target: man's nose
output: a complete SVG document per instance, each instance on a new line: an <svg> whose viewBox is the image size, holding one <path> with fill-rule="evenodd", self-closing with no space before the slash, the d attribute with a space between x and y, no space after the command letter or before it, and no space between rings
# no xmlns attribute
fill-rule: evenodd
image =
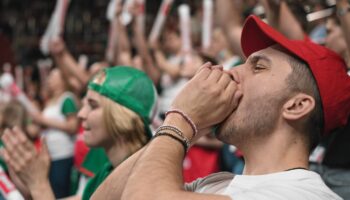
<svg viewBox="0 0 350 200"><path fill-rule="evenodd" d="M243 71L242 73L243 65L245 64L240 64L242 65L238 65L234 67L228 71L231 75L233 77L234 81L238 83L238 84L242 82Z"/></svg>

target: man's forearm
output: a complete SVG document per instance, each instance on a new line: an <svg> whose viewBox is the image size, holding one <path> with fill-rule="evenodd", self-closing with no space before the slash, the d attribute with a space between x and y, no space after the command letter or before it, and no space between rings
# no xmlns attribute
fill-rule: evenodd
<svg viewBox="0 0 350 200"><path fill-rule="evenodd" d="M143 199L162 200L175 200L180 199L184 200L188 199L195 200L225 200L229 199L228 197L216 195L207 195L190 192L185 191L182 173L182 166L184 155L184 149L181 143L167 136L159 136L151 141L137 161L127 181L121 200L139 200ZM177 127L182 130L185 137L190 138L192 134L192 130L188 123L181 118L174 116L170 119L168 115L163 125L172 125ZM115 197L114 199L119 199L119 197Z"/></svg>
<svg viewBox="0 0 350 200"><path fill-rule="evenodd" d="M121 199L125 200L128 199L170 199L171 192L180 192L183 186L182 169L182 161L184 153L181 144L164 136L155 139L149 147L145 151L136 164L128 181L124 192Z"/></svg>

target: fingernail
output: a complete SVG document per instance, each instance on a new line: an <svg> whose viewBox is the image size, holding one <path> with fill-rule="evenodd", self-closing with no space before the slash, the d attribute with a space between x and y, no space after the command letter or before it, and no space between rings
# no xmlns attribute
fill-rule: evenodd
<svg viewBox="0 0 350 200"><path fill-rule="evenodd" d="M203 65L210 65L211 67L212 63L211 62L207 62Z"/></svg>

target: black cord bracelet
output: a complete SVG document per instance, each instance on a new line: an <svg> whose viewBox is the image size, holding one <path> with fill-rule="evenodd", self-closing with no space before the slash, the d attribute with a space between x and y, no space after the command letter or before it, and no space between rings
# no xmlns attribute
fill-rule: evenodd
<svg viewBox="0 0 350 200"><path fill-rule="evenodd" d="M188 147L185 141L182 140L178 137L170 133L164 132L158 132L153 138L153 139L159 136L167 136L177 141L182 144L182 145L184 148L184 154L188 153L187 152Z"/></svg>
<svg viewBox="0 0 350 200"><path fill-rule="evenodd" d="M161 132L165 132L169 131L173 132L179 136L184 142L186 142L187 149L190 146L191 142L189 139L184 136L183 132L176 127L175 126L163 125L159 127L156 131L156 133Z"/></svg>

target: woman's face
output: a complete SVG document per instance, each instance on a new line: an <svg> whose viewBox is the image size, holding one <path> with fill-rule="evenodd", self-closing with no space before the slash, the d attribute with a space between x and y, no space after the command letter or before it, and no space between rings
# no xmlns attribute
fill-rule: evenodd
<svg viewBox="0 0 350 200"><path fill-rule="evenodd" d="M78 114L78 116L82 121L82 125L84 129L84 140L86 144L90 147L103 147L105 148L113 144L113 139L111 135L107 132L103 118L103 110L101 102L102 96L96 92L89 89L83 101L83 105Z"/></svg>

